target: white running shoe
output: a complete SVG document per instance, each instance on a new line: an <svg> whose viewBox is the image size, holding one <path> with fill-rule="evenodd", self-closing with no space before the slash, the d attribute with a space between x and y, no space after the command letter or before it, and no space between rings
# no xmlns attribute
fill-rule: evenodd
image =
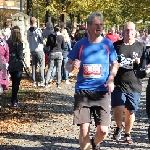
<svg viewBox="0 0 150 150"><path fill-rule="evenodd" d="M65 83L68 85L71 84L68 79L67 81L66 79Z"/></svg>

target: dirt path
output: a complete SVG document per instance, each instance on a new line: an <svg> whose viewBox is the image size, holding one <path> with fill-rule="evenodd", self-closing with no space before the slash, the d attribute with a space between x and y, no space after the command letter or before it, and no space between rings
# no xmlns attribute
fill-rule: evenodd
<svg viewBox="0 0 150 150"><path fill-rule="evenodd" d="M74 80L72 79L72 85L66 85L62 82L62 89L57 89L55 83L48 89L40 88L32 88L31 83L27 80L23 79L21 84L21 88L19 94L20 108L16 110L9 108L10 96L10 92L7 91L2 102L3 104L3 109L1 113L0 126L0 150L79 150L78 139L78 135L79 131L78 126L72 125L73 113L73 106ZM107 150L128 150L132 149L139 150L149 150L148 144L147 131L148 126L147 121L147 117L145 111L145 87L147 83L147 80L143 80L143 93L142 91L141 101L138 112L136 115L136 120L133 129L132 136L135 143L132 145L127 145L124 141L123 135L119 144L112 140L112 135L115 125L113 118L111 123L110 130L109 134L107 138L101 145L102 149ZM92 128L91 135L94 134L94 126L92 123Z"/></svg>

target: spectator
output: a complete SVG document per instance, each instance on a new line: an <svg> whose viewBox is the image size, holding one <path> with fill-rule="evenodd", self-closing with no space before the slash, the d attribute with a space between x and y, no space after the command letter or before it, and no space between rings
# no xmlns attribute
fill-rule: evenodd
<svg viewBox="0 0 150 150"><path fill-rule="evenodd" d="M77 30L77 27L73 27L71 33L71 34L75 39L75 34Z"/></svg>
<svg viewBox="0 0 150 150"><path fill-rule="evenodd" d="M69 80L68 76L69 78L69 74L65 67L66 64L68 60L68 57L67 56L70 50L71 51L72 50L71 45L70 39L66 29L62 29L64 30L61 30L61 32L64 38L65 44L65 46L63 50L63 54L62 67L62 80L64 80L66 84L70 84Z"/></svg>
<svg viewBox="0 0 150 150"><path fill-rule="evenodd" d="M3 63L2 63L2 59L0 55L0 71L3 69ZM0 54L1 55L1 54ZM1 96L0 96L1 97Z"/></svg>
<svg viewBox="0 0 150 150"><path fill-rule="evenodd" d="M0 100L2 96L4 90L8 90L9 86L8 79L8 69L9 53L9 48L7 43L6 42L3 38L2 32L0 29L0 56L2 61L3 67L3 68L0 72ZM1 105L0 107L1 109Z"/></svg>
<svg viewBox="0 0 150 150"><path fill-rule="evenodd" d="M93 115L97 129L94 140L92 138L92 144L93 150L100 150L100 142L104 140L108 133L108 127L110 123L110 94L114 88L114 84L113 79L117 72L118 68L117 57L116 52L111 41L106 38L101 36L103 29L103 15L99 12L94 12L88 17L87 22L87 28L89 33L89 37L86 37L78 41L70 52L68 56L69 59L66 65L66 69L71 73L75 68L79 68L79 72L77 76L77 81L75 85L75 92L74 96L75 100L74 107L74 124L80 125L80 133L79 138L80 150L90 150L90 139L89 135L90 131L91 115Z"/></svg>
<svg viewBox="0 0 150 150"><path fill-rule="evenodd" d="M142 39L143 39L143 43L145 44L147 50L148 49L150 48L150 38L149 31L147 29L144 31L144 35Z"/></svg>
<svg viewBox="0 0 150 150"><path fill-rule="evenodd" d="M10 21L6 21L5 23L4 21L4 28L2 30L2 34L4 38L4 39L6 42L9 38L11 34L11 22Z"/></svg>
<svg viewBox="0 0 150 150"><path fill-rule="evenodd" d="M119 32L118 29L115 29L115 34L119 36Z"/></svg>
<svg viewBox="0 0 150 150"><path fill-rule="evenodd" d="M88 36L88 32L86 28L81 28L77 29L77 30L74 36L75 37L75 41L77 41L83 38Z"/></svg>
<svg viewBox="0 0 150 150"><path fill-rule="evenodd" d="M46 88L50 87L49 86L48 83L50 79L50 76L52 72L54 65L56 65L57 81L57 86L60 90L61 88L61 84L60 86L61 80L61 74L62 58L63 58L62 55L62 49L64 49L64 37L61 35L60 30L61 30L58 26L54 28L55 34L54 36L54 34L50 34L48 37L46 44L46 46L50 46L49 60L48 69L46 76Z"/></svg>
<svg viewBox="0 0 150 150"><path fill-rule="evenodd" d="M35 88L38 84L38 79L36 71L38 62L39 62L40 68L40 73L41 77L39 86L45 86L44 77L45 61L45 55L43 49L43 41L42 30L39 28L37 28L37 19L34 17L32 17L30 21L30 25L32 26L28 29L27 34L27 39L29 43L29 46L32 57L32 71L33 81L33 85Z"/></svg>
<svg viewBox="0 0 150 150"><path fill-rule="evenodd" d="M121 31L120 29L119 34L120 40L123 39L124 34L122 29Z"/></svg>
<svg viewBox="0 0 150 150"><path fill-rule="evenodd" d="M139 30L139 37L137 39L138 41L144 44L143 38L144 34L143 30Z"/></svg>
<svg viewBox="0 0 150 150"><path fill-rule="evenodd" d="M53 26L52 22L47 22L46 25L46 29L43 30L43 37L46 44L48 36L48 35L53 34L54 34L53 27ZM48 46L47 48L45 44L44 49L45 54L48 54L49 50L49 48Z"/></svg>
<svg viewBox="0 0 150 150"><path fill-rule="evenodd" d="M73 47L76 42L74 36L73 37L70 30L67 26L65 29L66 29L68 34L70 38L71 46L72 49Z"/></svg>
<svg viewBox="0 0 150 150"><path fill-rule="evenodd" d="M113 43L119 40L120 40L120 39L119 35L115 33L115 28L113 27L109 30L111 31L107 34L106 35L105 37L112 41Z"/></svg>
<svg viewBox="0 0 150 150"><path fill-rule="evenodd" d="M1 109L1 103L2 97L1 96L3 95L1 95L3 91L1 84L0 85L0 111ZM3 68L2 59L1 57L1 53L0 55L0 72ZM2 91L2 92L1 93L1 91Z"/></svg>
<svg viewBox="0 0 150 150"><path fill-rule="evenodd" d="M21 78L22 80L23 65L22 61L24 56L23 55L23 45L21 37L21 34L19 28L17 29L13 29L11 33L11 35L8 41L9 49L10 53L9 64L9 72L11 76L12 84L12 90L11 103L11 107L16 108L18 107L18 99L17 97L19 89ZM17 59L17 67L15 67L13 63L15 62L13 61L16 61Z"/></svg>

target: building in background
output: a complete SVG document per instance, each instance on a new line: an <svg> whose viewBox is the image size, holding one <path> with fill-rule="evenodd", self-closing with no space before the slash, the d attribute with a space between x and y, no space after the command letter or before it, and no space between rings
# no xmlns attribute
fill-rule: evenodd
<svg viewBox="0 0 150 150"><path fill-rule="evenodd" d="M19 1L15 0L0 0L0 9L9 9L16 10L20 10L20 0Z"/></svg>
<svg viewBox="0 0 150 150"><path fill-rule="evenodd" d="M10 22L11 20L12 15L20 11L20 0L0 0L0 28L3 28L3 24L4 22L9 20ZM22 0L22 6L24 6L24 0Z"/></svg>

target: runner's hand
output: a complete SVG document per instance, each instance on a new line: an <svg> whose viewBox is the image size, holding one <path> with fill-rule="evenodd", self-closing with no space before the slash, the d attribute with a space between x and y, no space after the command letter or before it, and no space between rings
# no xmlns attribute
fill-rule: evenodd
<svg viewBox="0 0 150 150"><path fill-rule="evenodd" d="M75 59L72 64L73 68L79 69L80 67L81 61L77 59Z"/></svg>
<svg viewBox="0 0 150 150"><path fill-rule="evenodd" d="M110 93L113 92L114 88L114 79L113 75L110 75L105 85L104 83L105 88L106 87L108 87L108 94L112 94Z"/></svg>
<svg viewBox="0 0 150 150"><path fill-rule="evenodd" d="M139 64L140 62L140 58L135 58L135 63Z"/></svg>
<svg viewBox="0 0 150 150"><path fill-rule="evenodd" d="M147 74L150 73L150 64L148 64L145 69L145 73Z"/></svg>

